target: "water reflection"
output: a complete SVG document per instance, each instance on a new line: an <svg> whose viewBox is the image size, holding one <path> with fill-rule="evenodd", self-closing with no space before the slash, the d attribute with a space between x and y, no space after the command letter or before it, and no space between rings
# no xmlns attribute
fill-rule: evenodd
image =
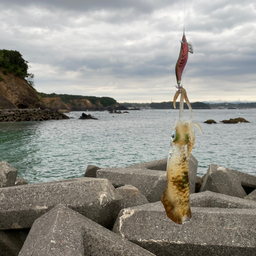
<svg viewBox="0 0 256 256"><path fill-rule="evenodd" d="M33 166L41 162L40 158L38 158L37 153L41 147L34 141L41 136L38 132L38 128L41 124L41 122L17 122L13 123L11 122L9 123L0 123L0 161L6 161L16 168L17 168L19 172L19 176L25 175L26 169L33 169Z"/></svg>

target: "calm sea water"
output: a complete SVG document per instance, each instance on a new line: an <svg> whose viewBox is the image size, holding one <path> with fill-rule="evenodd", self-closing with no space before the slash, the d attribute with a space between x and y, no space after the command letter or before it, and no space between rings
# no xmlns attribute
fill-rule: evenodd
<svg viewBox="0 0 256 256"><path fill-rule="evenodd" d="M92 164L101 167L122 167L167 157L169 151L170 139L178 114L178 110L143 110L139 111L132 111L128 114L110 114L106 112L92 112L91 114L100 120L78 120L82 112L71 112L67 114L72 119L66 120L36 122L0 123L0 161L6 161L18 169L18 176L22 176L30 183L42 182L79 177L83 176L88 165ZM198 161L199 166L198 173L201 177L206 172L210 164L213 163L247 173L256 175L256 109L247 109L245 110L194 110L194 120L200 124L203 130L203 136L196 128L196 141L192 153ZM208 119L213 119L218 122L224 119L243 117L251 123L229 124L203 124Z"/></svg>

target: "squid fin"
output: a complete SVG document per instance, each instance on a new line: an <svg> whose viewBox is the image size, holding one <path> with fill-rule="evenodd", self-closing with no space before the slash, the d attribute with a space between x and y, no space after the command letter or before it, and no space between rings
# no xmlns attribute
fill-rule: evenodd
<svg viewBox="0 0 256 256"><path fill-rule="evenodd" d="M176 205L170 197L169 192L168 194L168 189L167 187L163 194L161 201L164 206L167 216L174 222L178 224L182 224L185 222L190 220L192 216L190 206L188 209L186 214L184 215L182 215L178 210L177 212L177 207Z"/></svg>

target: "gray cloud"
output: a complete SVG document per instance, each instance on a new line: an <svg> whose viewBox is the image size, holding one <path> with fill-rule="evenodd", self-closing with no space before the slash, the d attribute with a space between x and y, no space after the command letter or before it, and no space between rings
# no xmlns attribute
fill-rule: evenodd
<svg viewBox="0 0 256 256"><path fill-rule="evenodd" d="M174 73L174 69L180 50L180 43L184 22L184 8L183 3L185 2L185 23L187 40L193 42L194 54L190 56L184 72L183 82L184 86L189 92L191 101L219 99L220 94L223 100L231 100L231 94L222 92L232 92L236 101L238 92L241 100L255 101L256 61L255 41L256 37L256 5L252 0L238 1L215 1L207 3L199 0L191 1L138 1L81 1L77 0L73 1L4 1L0 0L1 14L0 18L1 28L0 48L18 50L31 65L30 72L35 73L35 86L38 91L115 97L119 101L148 101L152 98L156 101L166 101L172 99L176 81Z"/></svg>

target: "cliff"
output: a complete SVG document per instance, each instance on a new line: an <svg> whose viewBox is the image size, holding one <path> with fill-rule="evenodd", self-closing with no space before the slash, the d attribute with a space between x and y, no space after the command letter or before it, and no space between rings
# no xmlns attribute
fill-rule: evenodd
<svg viewBox="0 0 256 256"><path fill-rule="evenodd" d="M115 99L108 97L83 96L79 95L57 94L54 93L50 94L43 93L39 93L40 97L42 97L42 102L47 106L45 107L50 108L55 110L76 111L97 110L123 109L123 107L118 103L117 103Z"/></svg>
<svg viewBox="0 0 256 256"><path fill-rule="evenodd" d="M27 83L25 79L18 76L12 73L7 72L3 72L3 68L0 68L0 108L36 108L40 107L44 108L44 106L42 102L41 102L36 90Z"/></svg>

